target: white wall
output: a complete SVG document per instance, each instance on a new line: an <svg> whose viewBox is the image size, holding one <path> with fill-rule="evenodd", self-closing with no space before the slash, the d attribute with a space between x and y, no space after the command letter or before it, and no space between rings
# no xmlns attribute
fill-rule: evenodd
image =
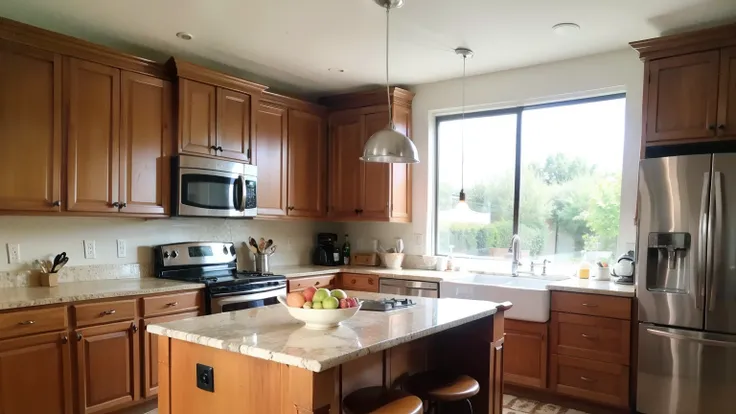
<svg viewBox="0 0 736 414"><path fill-rule="evenodd" d="M0 217L0 271L25 269L33 260L66 251L70 259L69 266L103 264L152 263L152 246L160 244L190 241L234 241L238 247L250 236L272 238L278 246L278 250L272 258L272 264L286 265L311 263L310 253L318 232L323 231L336 232L340 227L333 223L317 223L302 221L286 221L199 219L184 218L153 220L109 218L33 217ZM6 243L16 243L20 245L22 265L8 264ZM84 239L96 241L96 259L84 259L83 244ZM127 258L117 258L116 239L125 239L127 244ZM242 254L239 259L244 266L248 259Z"/></svg>
<svg viewBox="0 0 736 414"><path fill-rule="evenodd" d="M634 219L638 165L640 147L643 82L643 66L634 50L623 50L536 66L470 77L466 81L466 107L471 111L495 109L566 100L623 92L627 93L625 140L623 164L621 212L621 230L619 240L619 251L624 251L628 245L635 242L636 234ZM416 96L413 102L413 139L419 151L421 163L414 167L413 198L413 221L411 225L361 224L348 225L348 230L354 233L373 234L391 233L393 237L405 237L408 253L432 254L432 233L434 197L435 157L435 116L461 112L461 81L457 79L414 87ZM416 243L417 239L423 239L423 244Z"/></svg>

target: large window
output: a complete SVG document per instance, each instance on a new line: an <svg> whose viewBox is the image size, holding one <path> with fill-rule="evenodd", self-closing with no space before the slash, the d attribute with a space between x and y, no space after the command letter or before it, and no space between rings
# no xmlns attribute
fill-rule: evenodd
<svg viewBox="0 0 736 414"><path fill-rule="evenodd" d="M438 156L436 226L436 254L510 261L509 246L513 234L520 234L523 261L548 259L555 263L557 269L571 269L583 260L592 261L611 258L615 250L619 229L620 196L625 117L625 95L613 95L604 97L495 111L467 114L464 121L457 115L437 118ZM457 208L462 176L469 209Z"/></svg>

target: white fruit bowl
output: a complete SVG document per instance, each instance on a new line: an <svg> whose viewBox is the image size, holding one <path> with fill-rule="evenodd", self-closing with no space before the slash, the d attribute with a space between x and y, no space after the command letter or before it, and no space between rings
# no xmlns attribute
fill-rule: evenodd
<svg viewBox="0 0 736 414"><path fill-rule="evenodd" d="M292 307L287 305L285 296L278 296L277 299L288 311L291 316L296 319L305 323L305 327L309 329L320 330L324 330L337 327L341 322L354 316L360 309L362 303L357 307L341 309L307 309Z"/></svg>

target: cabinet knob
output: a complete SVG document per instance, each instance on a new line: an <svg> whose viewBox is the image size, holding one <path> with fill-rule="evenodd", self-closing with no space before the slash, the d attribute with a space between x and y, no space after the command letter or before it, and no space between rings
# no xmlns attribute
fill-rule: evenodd
<svg viewBox="0 0 736 414"><path fill-rule="evenodd" d="M286 208L290 211L292 211L296 208L293 206L289 206Z"/></svg>
<svg viewBox="0 0 736 414"><path fill-rule="evenodd" d="M359 209L355 209L354 211L356 215L359 214Z"/></svg>
<svg viewBox="0 0 736 414"><path fill-rule="evenodd" d="M210 146L210 149L216 151L217 151L217 148L219 147L212 145L214 146Z"/></svg>
<svg viewBox="0 0 736 414"><path fill-rule="evenodd" d="M714 124L709 124L707 128L712 131L715 131L716 129L716 125Z"/></svg>
<svg viewBox="0 0 736 414"><path fill-rule="evenodd" d="M81 333L77 333L76 335L77 341L81 341L82 339L82 335Z"/></svg>
<svg viewBox="0 0 736 414"><path fill-rule="evenodd" d="M717 128L720 130L724 130L726 129L726 125L724 124L719 124Z"/></svg>
<svg viewBox="0 0 736 414"><path fill-rule="evenodd" d="M133 332L136 333L138 330L138 328L136 324L134 322L131 327Z"/></svg>
<svg viewBox="0 0 736 414"><path fill-rule="evenodd" d="M118 202L114 202L110 205L115 208L120 208L120 203Z"/></svg>
<svg viewBox="0 0 736 414"><path fill-rule="evenodd" d="M120 207L121 209L127 207L127 202L124 202L120 204Z"/></svg>
<svg viewBox="0 0 736 414"><path fill-rule="evenodd" d="M54 207L60 207L61 205L61 201L59 200L57 200L52 203L53 208Z"/></svg>
<svg viewBox="0 0 736 414"><path fill-rule="evenodd" d="M217 151L222 152L224 151L222 147L221 146L217 146L216 149Z"/></svg>
<svg viewBox="0 0 736 414"><path fill-rule="evenodd" d="M63 336L62 334L61 340L62 344L67 344L68 342L68 337L65 333Z"/></svg>

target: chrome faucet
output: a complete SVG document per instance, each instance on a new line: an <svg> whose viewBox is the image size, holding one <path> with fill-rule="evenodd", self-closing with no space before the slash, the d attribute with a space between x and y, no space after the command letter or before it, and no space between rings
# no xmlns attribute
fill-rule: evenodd
<svg viewBox="0 0 736 414"><path fill-rule="evenodd" d="M512 255L512 268L511 272L514 277L519 276L519 268L521 265L520 258L521 254L520 241L520 237L517 233L512 236L511 245L509 251Z"/></svg>

